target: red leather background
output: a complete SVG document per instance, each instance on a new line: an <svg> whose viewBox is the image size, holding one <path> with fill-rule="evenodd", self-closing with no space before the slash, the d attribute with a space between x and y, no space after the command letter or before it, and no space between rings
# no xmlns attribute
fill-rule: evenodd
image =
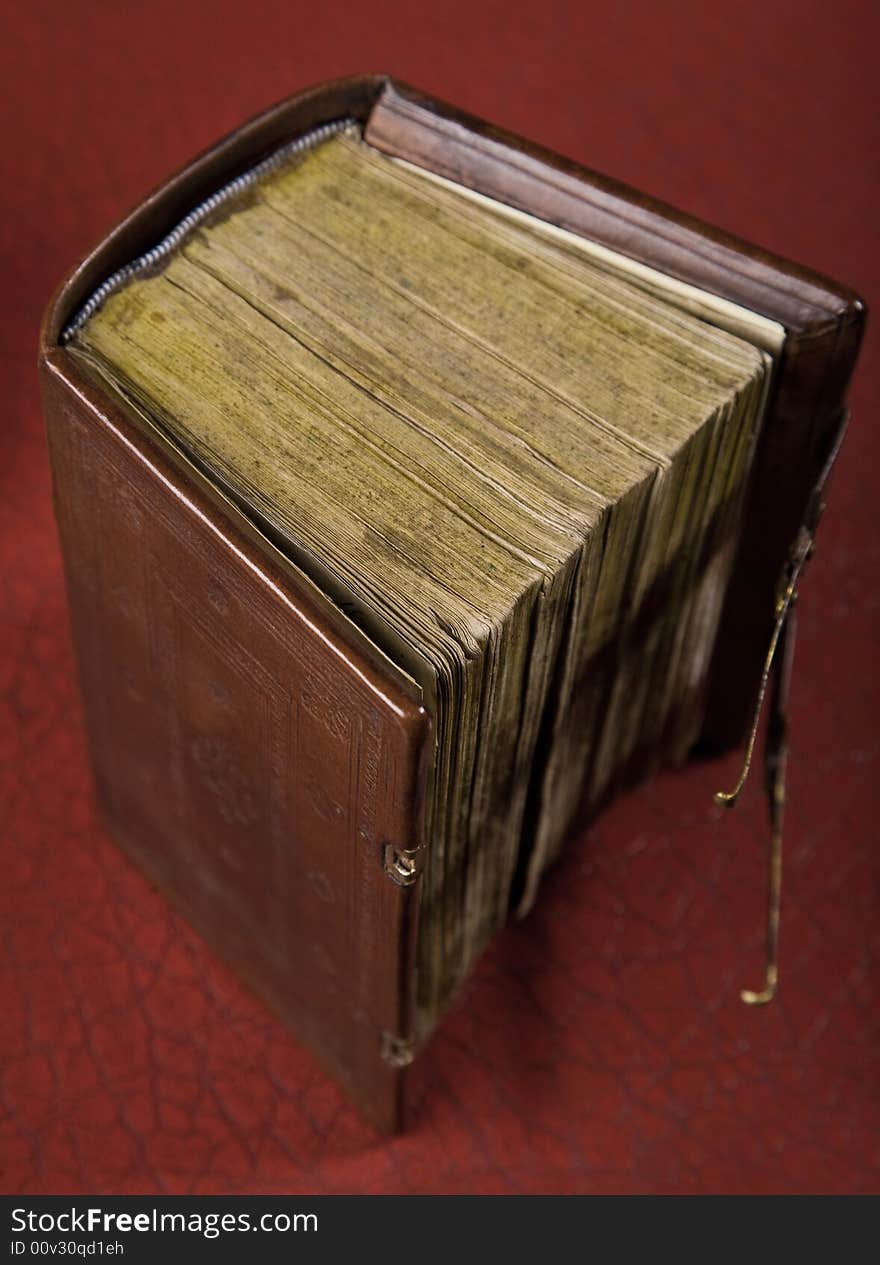
<svg viewBox="0 0 880 1265"><path fill-rule="evenodd" d="M878 544L878 336L870 329L853 396L855 416L803 597L797 661L780 1000L767 1010L746 1010L736 994L761 978L764 817L757 779L738 812L721 819L710 792L733 780L734 759L665 776L612 809L553 872L533 917L500 937L425 1056L426 1097L413 1129L398 1140L379 1141L295 1042L238 985L125 862L95 820L74 681L34 364L39 313L65 269L136 200L194 153L273 100L322 77L382 69L847 282L879 303L877 13L870 0L767 2L718 7L701 3L487 3L335 5L157 2L147 6L32 2L4 6L3 97L0 514L0 1186L6 1192L877 1191L880 1187L880 1032L878 1028Z"/></svg>

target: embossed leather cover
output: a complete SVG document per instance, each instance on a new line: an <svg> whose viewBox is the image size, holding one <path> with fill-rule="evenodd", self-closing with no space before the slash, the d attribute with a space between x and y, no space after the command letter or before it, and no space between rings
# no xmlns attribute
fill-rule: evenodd
<svg viewBox="0 0 880 1265"><path fill-rule="evenodd" d="M418 828L419 768L427 726L421 707L340 636L310 593L215 506L121 412L52 352L44 360L44 397L73 628L98 798L115 840L249 984L309 1043L382 1129L400 1123L404 1070L383 1058L383 1046L407 1033L415 888L394 885L383 872L384 845L410 848Z"/></svg>
<svg viewBox="0 0 880 1265"><path fill-rule="evenodd" d="M740 737L769 625L775 579L833 435L860 338L864 309L851 293L701 226L659 205L377 76L336 82L293 98L245 126L151 196L70 276L46 314L41 345L41 366L59 525L97 790L113 836L214 947L318 1053L380 1127L394 1130L404 1118L418 884L396 885L382 866L386 844L418 853L429 724L416 696L240 514L104 386L84 378L58 340L64 322L103 279L159 239L199 200L286 140L324 121L349 114L364 121L369 141L723 295L785 324L787 340L751 494L749 521L718 651L706 740L727 745Z"/></svg>

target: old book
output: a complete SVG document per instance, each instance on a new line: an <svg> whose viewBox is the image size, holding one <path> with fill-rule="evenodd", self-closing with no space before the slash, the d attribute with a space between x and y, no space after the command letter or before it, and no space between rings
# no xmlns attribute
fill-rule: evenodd
<svg viewBox="0 0 880 1265"><path fill-rule="evenodd" d="M595 812L614 790L703 748L742 741L773 619L775 587L835 444L864 316L858 298L381 78L372 77L325 86L286 103L236 133L153 196L71 276L46 316L41 359L58 513L97 789L112 834L217 949L322 1057L383 1129L403 1123L409 1067L489 939L512 913L526 913L575 819Z"/></svg>

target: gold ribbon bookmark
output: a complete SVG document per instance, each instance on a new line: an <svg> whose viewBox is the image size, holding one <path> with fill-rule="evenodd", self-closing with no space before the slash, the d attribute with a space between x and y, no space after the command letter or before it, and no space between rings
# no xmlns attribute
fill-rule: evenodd
<svg viewBox="0 0 880 1265"><path fill-rule="evenodd" d="M770 820L769 838L765 981L761 990L742 989L739 996L747 1005L765 1005L774 999L779 981L779 942L786 773L788 750L788 698L795 637L795 607L798 583L815 547L815 533L824 508L821 491L831 464L830 460L811 498L806 518L790 551L777 591L774 626L765 660L741 773L732 791L715 793L715 803L729 807L735 805L750 772L762 709L768 686L772 682L764 760L765 786Z"/></svg>
<svg viewBox="0 0 880 1265"><path fill-rule="evenodd" d="M741 773L733 791L716 793L715 802L728 807L734 806L749 776L763 703L771 678L772 684L764 759L764 779L770 819L768 872L765 981L761 990L742 989L740 994L742 1001L751 1006L768 1004L776 996L779 979L779 944L784 818L789 727L788 720L788 700L795 636L795 607L798 585L804 569L815 550L815 535L825 506L823 492L840 449L849 419L848 409L842 409L837 418L819 477L811 493L803 522L789 552L777 590L774 625L763 669Z"/></svg>

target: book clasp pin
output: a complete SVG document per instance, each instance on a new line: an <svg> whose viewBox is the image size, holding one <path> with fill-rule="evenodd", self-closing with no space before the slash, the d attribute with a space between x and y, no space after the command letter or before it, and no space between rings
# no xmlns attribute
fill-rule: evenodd
<svg viewBox="0 0 880 1265"><path fill-rule="evenodd" d="M394 1035L384 1029L382 1033L380 1052L382 1059L392 1067L400 1069L408 1066L413 1062L415 1055L415 1042L413 1038L405 1038Z"/></svg>
<svg viewBox="0 0 880 1265"><path fill-rule="evenodd" d="M406 887L414 884L418 878L417 851L397 849L393 844L385 843L383 850L383 866L385 874L398 886Z"/></svg>

